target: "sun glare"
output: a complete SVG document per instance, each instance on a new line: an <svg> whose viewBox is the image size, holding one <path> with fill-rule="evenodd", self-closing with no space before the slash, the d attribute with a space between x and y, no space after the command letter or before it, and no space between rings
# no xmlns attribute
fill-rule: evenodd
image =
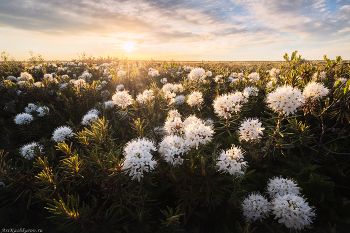
<svg viewBox="0 0 350 233"><path fill-rule="evenodd" d="M123 49L127 51L128 52L130 52L134 50L135 49L134 46L135 43L133 42L124 42Z"/></svg>

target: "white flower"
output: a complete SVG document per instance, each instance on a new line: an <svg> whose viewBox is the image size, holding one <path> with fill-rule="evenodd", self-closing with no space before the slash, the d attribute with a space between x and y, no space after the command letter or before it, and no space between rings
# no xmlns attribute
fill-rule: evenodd
<svg viewBox="0 0 350 233"><path fill-rule="evenodd" d="M122 91L124 89L124 85L123 84L119 84L118 86L117 84L116 90L118 91Z"/></svg>
<svg viewBox="0 0 350 233"><path fill-rule="evenodd" d="M66 89L68 87L68 83L62 83L61 85L60 83L59 89L62 90Z"/></svg>
<svg viewBox="0 0 350 233"><path fill-rule="evenodd" d="M167 78L163 78L159 81L163 84L167 83Z"/></svg>
<svg viewBox="0 0 350 233"><path fill-rule="evenodd" d="M192 67L185 66L182 68L186 71L190 71L195 68Z"/></svg>
<svg viewBox="0 0 350 233"><path fill-rule="evenodd" d="M97 121L98 119L98 115L94 113L87 113L87 114L83 116L82 120L81 124L82 122L82 125L90 125L93 121Z"/></svg>
<svg viewBox="0 0 350 233"><path fill-rule="evenodd" d="M185 101L185 96L183 95L179 95L174 98L175 102L174 104L177 105L182 105Z"/></svg>
<svg viewBox="0 0 350 233"><path fill-rule="evenodd" d="M165 160L167 162L173 165L174 166L181 165L183 162L183 158L181 158L181 155L183 155L190 149L185 146L185 141L182 137L175 135L169 135L165 137L164 137L162 141L159 145L159 150L158 150L161 155Z"/></svg>
<svg viewBox="0 0 350 233"><path fill-rule="evenodd" d="M24 87L27 83L26 81L18 81L17 83L20 88Z"/></svg>
<svg viewBox="0 0 350 233"><path fill-rule="evenodd" d="M139 102L141 104L145 104L150 101L154 99L155 97L153 91L154 90L146 90L142 93L138 94L136 98L137 102Z"/></svg>
<svg viewBox="0 0 350 233"><path fill-rule="evenodd" d="M253 222L257 220L263 221L261 220L264 218L268 218L271 210L271 205L265 197L264 197L259 193L253 193L249 195L249 196L245 198L242 204L243 214L246 219L247 222Z"/></svg>
<svg viewBox="0 0 350 233"><path fill-rule="evenodd" d="M231 113L236 112L236 113L240 111L241 107L241 102L245 101L244 100L244 95L240 92L235 92L237 93L226 94L219 96L214 100L213 104L214 108L214 112L220 116L220 117L229 118L231 117Z"/></svg>
<svg viewBox="0 0 350 233"><path fill-rule="evenodd" d="M308 203L305 199L297 195L293 194L282 195L278 195L273 199L272 203L273 207L272 208L272 212L275 216L275 219L279 219L278 222L282 224L283 223L288 228L293 228L296 230L302 230L306 227L310 226L313 220L316 216L315 211L314 213L314 208L310 207Z"/></svg>
<svg viewBox="0 0 350 233"><path fill-rule="evenodd" d="M173 109L168 112L168 117L171 118L176 117L180 117L181 119L181 114L177 111L179 110Z"/></svg>
<svg viewBox="0 0 350 233"><path fill-rule="evenodd" d="M39 107L36 111L38 112L38 116L42 117L43 116L47 115L48 112L49 114L49 108L46 106L43 106Z"/></svg>
<svg viewBox="0 0 350 233"><path fill-rule="evenodd" d="M303 95L305 99L309 98L313 99L313 100L322 98L328 94L329 90L323 84L312 81L313 82L309 82L305 87L303 93Z"/></svg>
<svg viewBox="0 0 350 233"><path fill-rule="evenodd" d="M79 78L79 79L74 81L73 83L76 87L77 86L81 88L85 86L86 85L86 81L83 79Z"/></svg>
<svg viewBox="0 0 350 233"><path fill-rule="evenodd" d="M279 87L274 91L268 94L267 97L267 102L269 107L276 112L287 116L296 112L297 108L301 106L305 101L303 96L301 92L298 88L292 88L294 87L288 85L284 85L284 86Z"/></svg>
<svg viewBox="0 0 350 233"><path fill-rule="evenodd" d="M185 142L186 146L191 147L196 147L197 150L200 144L204 145L211 141L214 133L213 127L211 126L207 126L201 121L203 120L199 120L199 122L192 121L188 123L183 127L183 131L185 136Z"/></svg>
<svg viewBox="0 0 350 233"><path fill-rule="evenodd" d="M204 100L203 101L202 93L197 91L193 91L188 97L187 102L191 107L197 106L199 108L201 104L202 104Z"/></svg>
<svg viewBox="0 0 350 233"><path fill-rule="evenodd" d="M126 74L126 72L122 70L119 70L117 73L118 78L121 78L125 76Z"/></svg>
<svg viewBox="0 0 350 233"><path fill-rule="evenodd" d="M170 83L166 83L162 88L162 90L164 93L169 92L173 92L174 88L173 87L174 85Z"/></svg>
<svg viewBox="0 0 350 233"><path fill-rule="evenodd" d="M173 84L172 91L176 93L178 92L182 92L183 90L183 85L181 84Z"/></svg>
<svg viewBox="0 0 350 233"><path fill-rule="evenodd" d="M183 123L181 119L181 117L173 116L169 116L165 122L164 125L164 130L169 134L180 133L182 129Z"/></svg>
<svg viewBox="0 0 350 233"><path fill-rule="evenodd" d="M273 68L269 71L269 73L271 77L275 78L281 73L279 69Z"/></svg>
<svg viewBox="0 0 350 233"><path fill-rule="evenodd" d="M239 175L244 174L244 173L243 169L247 166L247 162L244 161L243 153L242 153L241 149L232 145L232 146L229 150L225 151L223 150L218 157L216 165L217 165L219 170L225 172L227 172L232 175Z"/></svg>
<svg viewBox="0 0 350 233"><path fill-rule="evenodd" d="M322 73L321 71L319 77L321 81L325 79L326 77L326 72L322 71Z"/></svg>
<svg viewBox="0 0 350 233"><path fill-rule="evenodd" d="M124 152L125 158L123 165L123 169L130 169L129 174L132 178L132 180L137 179L140 183L140 179L144 176L142 172L148 172L154 169L156 165L156 161L152 160L152 156L151 151L156 151L156 147L155 147L153 142L148 139L144 138L138 138L128 142L124 148Z"/></svg>
<svg viewBox="0 0 350 233"><path fill-rule="evenodd" d="M30 113L36 111L36 110L38 107L38 106L32 103L29 103L27 107L25 107L25 111L26 113Z"/></svg>
<svg viewBox="0 0 350 233"><path fill-rule="evenodd" d="M103 104L104 108L106 109L110 109L114 108L114 104L113 101L105 101Z"/></svg>
<svg viewBox="0 0 350 233"><path fill-rule="evenodd" d="M86 113L88 114L92 114L99 115L100 112L98 112L100 111L94 108L92 109L91 109Z"/></svg>
<svg viewBox="0 0 350 233"><path fill-rule="evenodd" d="M126 108L127 106L132 104L133 102L132 96L127 92L129 91L117 91L112 97L112 102L113 100L114 104L119 106L123 108Z"/></svg>
<svg viewBox="0 0 350 233"><path fill-rule="evenodd" d="M151 77L159 76L159 71L152 68L150 68L149 71L148 75L153 76Z"/></svg>
<svg viewBox="0 0 350 233"><path fill-rule="evenodd" d="M29 124L30 122L34 120L33 116L31 114L27 113L19 113L21 114L17 114L14 119L15 123L19 125Z"/></svg>
<svg viewBox="0 0 350 233"><path fill-rule="evenodd" d="M204 80L206 76L205 70L202 68L195 68L193 69L192 69L188 76L189 80L192 81L196 81L198 82Z"/></svg>
<svg viewBox="0 0 350 233"><path fill-rule="evenodd" d="M216 83L223 82L224 81L223 76L224 75L216 75L214 79L214 80Z"/></svg>
<svg viewBox="0 0 350 233"><path fill-rule="evenodd" d="M44 84L41 82L39 81L32 84L33 87L39 87L37 88L44 87Z"/></svg>
<svg viewBox="0 0 350 233"><path fill-rule="evenodd" d="M74 136L72 129L68 126L61 126L57 128L56 128L54 132L53 133L52 139L56 142L62 142Z"/></svg>
<svg viewBox="0 0 350 233"><path fill-rule="evenodd" d="M255 72L250 74L249 74L247 78L252 82L256 82L260 79L259 75L260 74Z"/></svg>
<svg viewBox="0 0 350 233"><path fill-rule="evenodd" d="M33 79L32 75L26 72L21 72L20 77L17 78L17 81L30 81L28 80Z"/></svg>
<svg viewBox="0 0 350 233"><path fill-rule="evenodd" d="M273 179L269 179L267 186L267 191L271 198L278 194L279 195L293 194L296 195L300 194L300 189L294 181L290 179L286 179L278 177L274 177Z"/></svg>
<svg viewBox="0 0 350 233"><path fill-rule="evenodd" d="M31 159L36 155L36 151L37 149L39 153L42 153L43 147L37 143L36 142L32 142L25 145L20 149L21 155L25 158L30 160Z"/></svg>
<svg viewBox="0 0 350 233"><path fill-rule="evenodd" d="M206 74L207 77L211 77L212 76L212 72L211 71L207 71Z"/></svg>
<svg viewBox="0 0 350 233"><path fill-rule="evenodd" d="M250 86L246 87L243 91L243 95L247 98L251 96L258 96L259 89L255 87L251 87Z"/></svg>
<svg viewBox="0 0 350 233"><path fill-rule="evenodd" d="M266 128L262 128L262 123L257 119L248 118L243 122L241 124L239 128L239 132L240 136L239 138L240 142L242 140L248 141L253 140L257 140L261 139L261 135L263 135L263 133L262 131Z"/></svg>

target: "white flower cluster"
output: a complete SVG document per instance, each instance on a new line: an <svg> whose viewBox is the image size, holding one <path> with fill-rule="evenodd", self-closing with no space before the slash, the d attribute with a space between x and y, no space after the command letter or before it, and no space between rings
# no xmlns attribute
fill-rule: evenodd
<svg viewBox="0 0 350 233"><path fill-rule="evenodd" d="M126 72L122 70L119 70L117 73L117 77L119 78L123 78L126 74Z"/></svg>
<svg viewBox="0 0 350 233"><path fill-rule="evenodd" d="M316 215L313 208L309 206L305 199L300 196L293 194L288 194L284 195L278 195L273 199L272 203L273 207L272 208L272 212L275 216L275 219L279 218L278 222L284 224L288 228L292 228L296 230L302 230L307 227L311 224Z"/></svg>
<svg viewBox="0 0 350 233"><path fill-rule="evenodd" d="M328 94L329 90L323 84L312 81L312 82L307 83L307 84L304 89L303 94L304 98L306 99L310 98L313 100L320 99L324 97Z"/></svg>
<svg viewBox="0 0 350 233"><path fill-rule="evenodd" d="M225 150L222 151L217 159L217 161L216 165L217 165L219 170L225 172L227 172L232 175L240 175L244 174L244 173L243 169L247 166L247 162L246 162L242 159L244 159L243 154L241 149L232 145L232 146L229 150L223 151Z"/></svg>
<svg viewBox="0 0 350 233"><path fill-rule="evenodd" d="M17 81L28 81L32 79L33 79L32 75L26 72L21 72L20 77L17 78Z"/></svg>
<svg viewBox="0 0 350 233"><path fill-rule="evenodd" d="M181 136L175 135L168 135L163 138L163 139L159 145L159 149L158 151L165 160L167 162L173 165L174 166L182 165L184 159L180 157L185 154L189 149L190 148L186 147L185 141Z"/></svg>
<svg viewBox="0 0 350 233"><path fill-rule="evenodd" d="M15 116L14 121L17 125L21 125L28 124L35 119L33 117L31 114L27 113L20 113Z"/></svg>
<svg viewBox="0 0 350 233"><path fill-rule="evenodd" d="M244 199L244 200L242 204L243 214L245 217L247 222L252 222L258 220L262 221L263 218L268 218L271 210L271 205L268 201L267 198L263 197L260 193L253 193Z"/></svg>
<svg viewBox="0 0 350 233"><path fill-rule="evenodd" d="M276 78L279 74L280 76L280 72L281 73L279 69L273 68L269 71L270 76L273 78Z"/></svg>
<svg viewBox="0 0 350 233"><path fill-rule="evenodd" d="M74 136L72 129L68 126L61 126L57 128L56 128L54 132L53 133L52 139L56 142L62 142Z"/></svg>
<svg viewBox="0 0 350 233"><path fill-rule="evenodd" d="M203 102L204 101L203 98L202 93L197 91L193 91L190 95L188 95L187 103L192 107L198 106L196 107L200 108L200 106Z"/></svg>
<svg viewBox="0 0 350 233"><path fill-rule="evenodd" d="M257 87L253 87L250 86L246 87L245 88L243 91L243 96L247 98L249 98L251 96L258 96L259 90Z"/></svg>
<svg viewBox="0 0 350 233"><path fill-rule="evenodd" d="M110 109L114 108L114 102L112 101L105 101L103 104L104 109Z"/></svg>
<svg viewBox="0 0 350 233"><path fill-rule="evenodd" d="M162 90L164 93L169 92L181 92L183 91L183 87L182 84L176 84L166 83L162 88Z"/></svg>
<svg viewBox="0 0 350 233"><path fill-rule="evenodd" d="M139 93L136 98L137 102L141 104L145 104L150 101L154 99L155 97L153 91L154 90L146 90L142 93Z"/></svg>
<svg viewBox="0 0 350 233"><path fill-rule="evenodd" d="M30 160L31 159L36 155L36 151L34 150L38 150L40 154L41 152L42 154L43 147L36 142L32 142L27 144L22 147L21 146L20 152L23 157Z"/></svg>
<svg viewBox="0 0 350 233"><path fill-rule="evenodd" d="M80 78L81 79L75 80L73 82L74 85L79 87L80 88L84 88L82 87L86 86L86 81L85 80Z"/></svg>
<svg viewBox="0 0 350 233"><path fill-rule="evenodd" d="M275 219L279 219L278 222L285 225L288 228L292 228L295 230L302 230L310 225L316 216L314 208L309 206L305 199L300 196L300 189L293 180L275 177L269 180L267 187L267 191L270 195L271 201L269 204L266 199L259 194L252 194L245 199L242 204L243 214L248 222L260 220L269 216L270 210L275 215Z"/></svg>
<svg viewBox="0 0 350 233"><path fill-rule="evenodd" d="M169 111L167 120L165 122L164 126L164 130L169 134L180 134L182 129L183 123L181 119L181 115L176 111L178 110L173 110Z"/></svg>
<svg viewBox="0 0 350 233"><path fill-rule="evenodd" d="M269 180L267 186L267 191L270 196L271 197L273 197L277 194L281 195L292 194L296 195L300 194L300 189L294 181L290 179L276 177L274 178Z"/></svg>
<svg viewBox="0 0 350 233"><path fill-rule="evenodd" d="M212 76L212 72L211 71L207 71L206 74L207 77L211 77Z"/></svg>
<svg viewBox="0 0 350 233"><path fill-rule="evenodd" d="M186 99L184 95L179 95L175 97L174 100L174 104L177 105L181 105L185 102L185 98Z"/></svg>
<svg viewBox="0 0 350 233"><path fill-rule="evenodd" d="M229 76L228 81L234 84L235 83L241 80L242 78L243 80L243 73L233 73Z"/></svg>
<svg viewBox="0 0 350 233"><path fill-rule="evenodd" d="M25 107L24 111L27 113L35 112L37 110L38 106L32 103L29 103L27 107Z"/></svg>
<svg viewBox="0 0 350 233"><path fill-rule="evenodd" d="M163 78L159 81L163 84L166 84L167 82L167 78Z"/></svg>
<svg viewBox="0 0 350 233"><path fill-rule="evenodd" d="M40 81L33 83L32 86L35 87L39 88L44 87L44 84L41 82Z"/></svg>
<svg viewBox="0 0 350 233"><path fill-rule="evenodd" d="M241 103L245 101L245 99L242 93L240 92L235 92L237 93L225 94L219 96L214 100L213 104L215 113L219 115L221 117L226 118L226 119L231 117L231 113L234 112L239 112L241 108Z"/></svg>
<svg viewBox="0 0 350 233"><path fill-rule="evenodd" d="M215 78L212 79L217 83L221 83L225 81L224 80L223 75L216 75Z"/></svg>
<svg viewBox="0 0 350 233"><path fill-rule="evenodd" d="M50 82L58 83L58 82L56 78L55 77L54 79L52 74L44 74L43 80L47 80L45 81Z"/></svg>
<svg viewBox="0 0 350 233"><path fill-rule="evenodd" d="M253 118L249 118L244 121L241 124L239 128L239 132L240 136L239 139L240 141L245 140L245 141L256 140L260 140L262 135L263 135L263 130L266 129L262 127L262 123L257 118L251 119Z"/></svg>
<svg viewBox="0 0 350 233"><path fill-rule="evenodd" d="M132 96L127 92L129 91L118 91L112 96L112 100L114 104L120 106L120 107L125 108L129 105L131 105L133 102Z"/></svg>
<svg viewBox="0 0 350 233"><path fill-rule="evenodd" d="M152 77L159 76L160 75L158 70L151 68L150 67L148 74L148 75Z"/></svg>
<svg viewBox="0 0 350 233"><path fill-rule="evenodd" d="M300 90L289 85L279 86L275 91L272 92L267 95L267 100L268 106L274 110L275 112L280 113L286 116L293 114L296 112L297 108L301 106L305 101L301 91Z"/></svg>
<svg viewBox="0 0 350 233"><path fill-rule="evenodd" d="M183 129L185 140L185 144L189 147L191 148L196 147L197 150L199 146L200 145L204 145L211 141L214 133L213 127L205 125L203 121L199 119L194 116L189 116L183 123Z"/></svg>
<svg viewBox="0 0 350 233"><path fill-rule="evenodd" d="M327 73L323 71L319 73L317 72L313 74L312 80L316 81L318 78L321 82L322 81L326 78L326 75Z"/></svg>
<svg viewBox="0 0 350 233"><path fill-rule="evenodd" d="M123 84L119 84L118 86L117 84L116 91L120 91L124 90L124 85Z"/></svg>
<svg viewBox="0 0 350 233"><path fill-rule="evenodd" d="M192 69L190 73L188 75L189 80L192 81L196 81L198 82L204 80L206 76L206 73L204 69L202 68L195 68L193 69Z"/></svg>
<svg viewBox="0 0 350 233"><path fill-rule="evenodd" d="M148 172L154 169L156 165L156 161L152 160L152 156L151 151L156 151L156 147L155 147L153 142L148 139L144 138L138 138L128 142L124 148L125 159L123 163L123 169L130 169L129 174L132 178L132 180L137 179L140 183L140 179L144 176L142 172Z"/></svg>
<svg viewBox="0 0 350 233"><path fill-rule="evenodd" d="M37 112L39 117L42 117L48 114L49 112L49 108L46 106L42 106L40 107L35 111Z"/></svg>
<svg viewBox="0 0 350 233"><path fill-rule="evenodd" d="M256 82L260 79L259 74L260 73L255 72L250 74L249 74L247 78L248 80L252 82Z"/></svg>
<svg viewBox="0 0 350 233"><path fill-rule="evenodd" d="M82 121L82 125L90 125L93 121L97 121L99 117L98 118L99 111L95 109L93 109L88 112L88 113L83 116Z"/></svg>

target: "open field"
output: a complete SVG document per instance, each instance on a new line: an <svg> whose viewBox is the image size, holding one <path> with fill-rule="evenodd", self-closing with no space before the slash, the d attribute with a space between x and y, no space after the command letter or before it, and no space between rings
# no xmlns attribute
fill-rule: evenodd
<svg viewBox="0 0 350 233"><path fill-rule="evenodd" d="M40 229L44 232L194 232L272 232L348 232L350 224L350 64L339 57L335 60L307 61L293 53L291 57L285 56L286 62L218 62L132 61L113 58L87 58L66 62L45 62L34 58L25 62L3 61L0 65L0 226L5 229L17 228Z"/></svg>

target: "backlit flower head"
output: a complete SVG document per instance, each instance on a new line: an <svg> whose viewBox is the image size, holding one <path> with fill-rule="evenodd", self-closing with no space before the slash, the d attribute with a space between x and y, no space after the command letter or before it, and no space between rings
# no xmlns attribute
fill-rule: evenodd
<svg viewBox="0 0 350 233"><path fill-rule="evenodd" d="M174 104L177 105L182 105L185 101L186 99L184 95L179 95L175 97L174 100L175 101Z"/></svg>
<svg viewBox="0 0 350 233"><path fill-rule="evenodd" d="M158 151L165 160L167 162L173 165L174 166L180 165L183 163L183 159L181 156L185 154L189 149L185 144L185 140L181 137L177 135L169 135L164 137L162 141L159 145L159 149Z"/></svg>
<svg viewBox="0 0 350 233"><path fill-rule="evenodd" d="M124 149L125 160L124 160L122 169L128 169L129 175L133 180L137 179L140 183L140 179L144 176L143 173L154 169L156 165L156 161L153 161L151 151L155 151L157 150L152 141L146 138L139 138L128 142L125 146Z"/></svg>
<svg viewBox="0 0 350 233"><path fill-rule="evenodd" d="M187 124L183 128L183 130L185 138L185 142L186 146L191 147L196 147L197 150L199 146L200 145L204 145L211 141L214 133L213 127L205 125L201 119L200 122L197 122L193 121Z"/></svg>
<svg viewBox="0 0 350 233"><path fill-rule="evenodd" d="M188 97L187 102L191 107L193 107L197 106L199 108L201 104L202 104L204 100L203 99L202 93L197 91L192 92Z"/></svg>
<svg viewBox="0 0 350 233"><path fill-rule="evenodd" d="M251 141L252 140L260 140L262 135L263 135L263 130L266 129L262 127L262 123L257 118L251 119L253 118L249 118L244 121L241 124L239 128L239 133L240 135L239 140Z"/></svg>
<svg viewBox="0 0 350 233"><path fill-rule="evenodd" d="M150 101L154 99L155 97L153 91L154 90L146 90L142 93L138 94L136 98L137 102L141 104L145 104Z"/></svg>
<svg viewBox="0 0 350 233"><path fill-rule="evenodd" d="M117 77L119 78L123 78L126 74L126 72L122 70L119 70L117 73Z"/></svg>
<svg viewBox="0 0 350 233"><path fill-rule="evenodd" d="M267 191L271 198L278 194L279 195L293 194L296 195L300 194L300 189L294 181L290 179L287 179L279 177L274 177L268 181L267 187Z"/></svg>
<svg viewBox="0 0 350 233"><path fill-rule="evenodd" d="M97 121L99 117L98 116L96 113L90 112L92 113L87 113L87 114L83 116L82 120L81 124L82 122L82 125L90 125L93 121Z"/></svg>
<svg viewBox="0 0 350 233"><path fill-rule="evenodd" d="M223 172L226 172L232 175L240 175L244 174L244 168L248 165L246 164L248 163L243 160L244 159L243 154L241 149L233 145L231 145L233 146L229 149L225 151L224 150L222 151L217 159L217 163L216 164L219 170Z"/></svg>
<svg viewBox="0 0 350 233"><path fill-rule="evenodd" d="M269 107L277 113L283 114L283 115L287 116L296 112L298 107L300 107L305 101L301 91L297 88L295 88L289 85L285 85L279 87L274 91L268 94L267 97L267 102Z"/></svg>
<svg viewBox="0 0 350 233"><path fill-rule="evenodd" d="M214 108L214 112L220 117L225 118L229 118L231 117L231 113L236 112L236 113L240 111L242 105L241 104L244 100L245 99L242 93L240 92L235 92L237 93L224 94L216 98L213 103Z"/></svg>
<svg viewBox="0 0 350 233"><path fill-rule="evenodd" d="M37 115L41 117L47 115L49 112L49 108L46 106L42 106L40 107L35 111L39 114Z"/></svg>
<svg viewBox="0 0 350 233"><path fill-rule="evenodd" d="M259 75L260 74L255 72L250 74L249 74L247 78L248 80L252 82L256 82L260 79Z"/></svg>
<svg viewBox="0 0 350 233"><path fill-rule="evenodd" d="M294 194L287 194L285 195L278 195L271 201L272 207L272 212L275 216L275 219L279 219L278 222L282 224L282 223L288 228L292 228L296 230L302 230L306 227L310 226L316 216L314 208L309 206L308 202L302 197Z"/></svg>
<svg viewBox="0 0 350 233"><path fill-rule="evenodd" d="M253 193L244 199L244 200L242 204L243 214L247 222L253 222L257 220L263 221L261 220L264 218L268 218L271 211L271 205L268 201L267 198L263 197L260 193Z"/></svg>
<svg viewBox="0 0 350 233"><path fill-rule="evenodd" d="M36 111L36 110L38 107L38 106L32 103L29 103L27 107L24 108L26 109L24 109L26 113L30 113Z"/></svg>
<svg viewBox="0 0 350 233"><path fill-rule="evenodd" d="M40 153L42 153L43 147L36 142L31 142L33 143L29 143L21 147L20 152L23 157L30 160L30 159L34 158L37 154L36 155L36 150Z"/></svg>
<svg viewBox="0 0 350 233"><path fill-rule="evenodd" d="M328 94L329 90L323 84L312 81L313 82L309 82L305 87L303 93L303 95L305 99L310 98L314 100L316 99L320 99L324 97Z"/></svg>
<svg viewBox="0 0 350 233"><path fill-rule="evenodd" d="M118 84L120 85L117 85L116 89L117 91L121 91L124 90L124 85L122 84Z"/></svg>
<svg viewBox="0 0 350 233"><path fill-rule="evenodd" d="M54 132L53 133L52 139L56 142L60 142L60 143L74 136L72 129L68 126L61 126L57 128L56 128Z"/></svg>
<svg viewBox="0 0 350 233"><path fill-rule="evenodd" d="M123 108L126 108L127 106L132 104L133 102L132 96L127 92L129 91L118 91L112 96L112 100L114 103L115 104Z"/></svg>
<svg viewBox="0 0 350 233"><path fill-rule="evenodd" d="M258 96L259 90L257 87L253 87L250 86L246 87L243 91L243 95L247 98L249 98L251 96Z"/></svg>
<svg viewBox="0 0 350 233"><path fill-rule="evenodd" d="M198 82L204 80L206 76L206 73L204 69L202 68L196 68L192 69L188 76L189 80L192 81L196 81Z"/></svg>
<svg viewBox="0 0 350 233"><path fill-rule="evenodd" d="M106 109L110 109L114 108L114 102L112 101L106 101L103 103L103 107Z"/></svg>
<svg viewBox="0 0 350 233"><path fill-rule="evenodd" d="M29 124L30 122L34 120L33 116L31 114L27 113L19 113L21 114L17 114L14 119L15 123L19 125Z"/></svg>

